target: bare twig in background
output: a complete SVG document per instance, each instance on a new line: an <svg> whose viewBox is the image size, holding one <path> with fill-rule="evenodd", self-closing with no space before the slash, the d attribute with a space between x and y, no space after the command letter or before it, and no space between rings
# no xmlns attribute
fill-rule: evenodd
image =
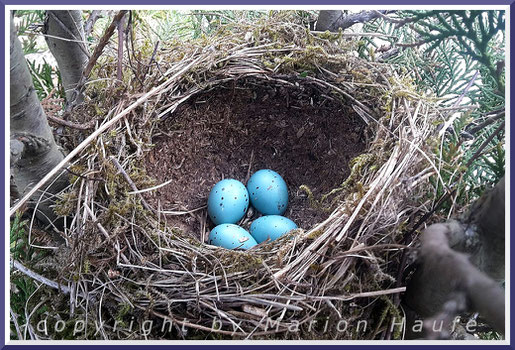
<svg viewBox="0 0 515 350"><path fill-rule="evenodd" d="M84 32L86 37L87 37L92 33L94 25L98 19L102 16L102 11L100 10L92 10L90 15L86 21L84 25Z"/></svg>
<svg viewBox="0 0 515 350"><path fill-rule="evenodd" d="M122 75L123 57L124 35L124 31L125 15L120 18L120 19L117 24L118 40L118 51L117 72L117 79L122 82L123 77Z"/></svg>
<svg viewBox="0 0 515 350"><path fill-rule="evenodd" d="M479 124L474 126L467 130L470 134L474 134L492 124L505 117L505 111L503 110L499 112L488 116L489 117L486 117L484 121Z"/></svg>
<svg viewBox="0 0 515 350"><path fill-rule="evenodd" d="M474 75L471 79L467 84L458 98L453 105L453 107L455 107L459 106L464 97L468 92L473 85L475 81L479 74L479 71L477 70ZM457 112L453 117L452 115L453 111L449 112L446 119L439 132L439 136L442 137L446 131L454 122L459 115Z"/></svg>
<svg viewBox="0 0 515 350"><path fill-rule="evenodd" d="M484 141L467 162L466 167L470 167L475 160L481 156L481 154L488 144L503 130L505 126L504 123L501 123L488 138Z"/></svg>
<svg viewBox="0 0 515 350"><path fill-rule="evenodd" d="M140 83L141 81L142 87L144 82L147 75L152 65L155 60L155 57L158 50L159 44L161 42L157 41L155 44L154 49L152 53L151 57L145 69L144 75L143 73ZM156 64L157 66L157 61Z"/></svg>
<svg viewBox="0 0 515 350"><path fill-rule="evenodd" d="M88 130L94 128L95 121L85 124L80 124L65 120L54 116L50 114L47 114L47 119L52 122L60 125L75 129L82 130Z"/></svg>
<svg viewBox="0 0 515 350"><path fill-rule="evenodd" d="M125 33L125 37L126 43L128 64L134 75L143 88L144 82L140 76L141 74L139 67L144 64L138 59L134 43L134 24L133 13L134 12L130 11L126 28ZM133 58L138 64L136 68L134 65Z"/></svg>
<svg viewBox="0 0 515 350"><path fill-rule="evenodd" d="M84 70L83 77L84 81L80 84L79 88L81 88L84 84L86 80L89 76L95 64L105 48L118 25L118 23L125 15L129 11L121 10L116 14L108 28L105 31L102 37L99 41L93 52L89 61Z"/></svg>

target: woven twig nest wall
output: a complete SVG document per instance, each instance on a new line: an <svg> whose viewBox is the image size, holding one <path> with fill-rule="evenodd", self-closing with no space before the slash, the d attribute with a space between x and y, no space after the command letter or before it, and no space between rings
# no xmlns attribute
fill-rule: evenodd
<svg viewBox="0 0 515 350"><path fill-rule="evenodd" d="M71 116L78 121L108 115L99 125L135 102L135 106L120 122L97 138L69 169L73 172L72 183L56 206L56 211L68 217L67 247L58 254L63 264L56 269L71 288L73 308L88 314L88 322L103 320L101 335L110 339L145 338L138 330L145 321L154 321L149 338L207 339L240 338L305 338L374 339L387 329L388 319L401 313L397 303L404 288L399 273L403 248L413 242L404 240L408 224L427 201L428 178L436 172L426 145L439 114L428 99L419 95L410 81L401 77L388 65L361 60L355 53L359 42L343 34L314 33L279 16L262 23L232 25L213 36L178 45L173 43L136 64L123 85L101 79L109 77L113 69L108 64L98 69L98 82L90 84L88 101ZM283 174L290 190L291 206L286 214L300 225L287 236L246 251L234 251L207 245L206 237L212 226L204 209L210 187L225 176L245 181L253 171L267 167ZM369 320L366 329L354 327L359 320ZM150 70L145 64L152 58L158 64ZM99 337L94 328L84 337Z"/></svg>

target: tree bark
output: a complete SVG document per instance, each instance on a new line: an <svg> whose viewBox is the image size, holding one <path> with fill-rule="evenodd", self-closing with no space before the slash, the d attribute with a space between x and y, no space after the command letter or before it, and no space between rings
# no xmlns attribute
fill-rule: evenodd
<svg viewBox="0 0 515 350"><path fill-rule="evenodd" d="M505 295L500 283L505 277L505 224L505 181L503 177L494 188L486 193L472 205L467 214L458 221L452 220L448 222L429 226L422 234L417 269L409 282L404 300L405 304L423 318L434 317L441 319L453 320L448 313L460 313L467 310L480 313L495 330L505 333ZM457 306L464 303L463 307Z"/></svg>
<svg viewBox="0 0 515 350"><path fill-rule="evenodd" d="M504 176L495 187L473 204L463 221L469 223L467 229L469 245L462 246L460 250L471 255L471 262L482 271L497 281L505 281L505 181ZM477 244L469 244L472 239Z"/></svg>
<svg viewBox="0 0 515 350"><path fill-rule="evenodd" d="M319 14L315 27L315 31L327 31L325 30L333 31L337 31L338 27L336 24L339 20L341 18L344 16L343 11L339 10L321 10Z"/></svg>
<svg viewBox="0 0 515 350"><path fill-rule="evenodd" d="M382 16L384 11L378 11L374 10L370 11L362 11L358 13L354 13L346 15L340 10L321 10L316 25L315 30L320 31L327 31L335 32L340 29L344 30L350 27L355 24L360 23L364 23L372 20Z"/></svg>
<svg viewBox="0 0 515 350"><path fill-rule="evenodd" d="M51 129L48 124L45 114L38 99L23 51L14 26L13 19L11 14L10 33L10 105L11 187L18 196L22 196L57 164L63 159L63 155L56 144ZM52 193L56 193L67 185L67 179L63 175L55 180L45 193L35 194L31 199L30 205L34 207L35 203L39 201L37 216L45 221L52 221L55 217L52 208Z"/></svg>
<svg viewBox="0 0 515 350"><path fill-rule="evenodd" d="M85 39L82 15L82 11L78 10L47 10L44 31L49 49L55 58L57 62L65 90L68 107L82 103L84 97L82 93L77 90L77 86L82 77L83 71L89 59L89 55Z"/></svg>

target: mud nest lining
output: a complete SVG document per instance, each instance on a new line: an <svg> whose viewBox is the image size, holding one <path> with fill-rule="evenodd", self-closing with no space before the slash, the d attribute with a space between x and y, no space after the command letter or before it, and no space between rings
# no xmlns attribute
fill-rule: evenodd
<svg viewBox="0 0 515 350"><path fill-rule="evenodd" d="M172 182L147 196L149 203L166 211L175 210L190 210L205 206L210 189L217 182L224 178L235 178L245 183L250 173L265 168L272 169L282 175L289 188L289 205L285 215L295 221L299 227L308 230L328 216L329 209L314 205L307 195L319 198L340 185L350 174L349 161L365 149L364 129L366 125L349 106L322 93L310 85L288 88L260 83L253 78L236 82L194 97L161 122L152 139L155 146L145 158L145 166L148 174L156 179L158 183ZM199 237L205 216L200 212L188 218L170 219L169 224Z"/></svg>

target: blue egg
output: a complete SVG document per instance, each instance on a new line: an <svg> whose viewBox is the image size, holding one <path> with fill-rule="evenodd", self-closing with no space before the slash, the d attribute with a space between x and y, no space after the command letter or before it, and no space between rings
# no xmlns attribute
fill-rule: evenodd
<svg viewBox="0 0 515 350"><path fill-rule="evenodd" d="M217 225L225 223L236 223L246 214L249 204L249 197L246 187L239 181L232 179L224 179L216 184L211 191L208 198L208 214L212 221Z"/></svg>
<svg viewBox="0 0 515 350"><path fill-rule="evenodd" d="M250 232L257 242L260 243L268 239L273 240L277 239L284 234L292 230L297 228L297 225L291 220L285 217L277 215L266 215L268 216L263 216L257 219L252 223L250 228Z"/></svg>
<svg viewBox="0 0 515 350"><path fill-rule="evenodd" d="M212 229L209 235L209 244L219 246L228 249L235 249L237 248L246 250L256 245L257 243L255 239L250 235L248 231L237 225L231 224L221 224Z"/></svg>
<svg viewBox="0 0 515 350"><path fill-rule="evenodd" d="M287 186L283 178L277 173L268 169L263 169L254 173L250 178L247 184L247 189L250 196L250 200L253 207L263 214L266 215L280 215L285 212L288 204L288 193Z"/></svg>

